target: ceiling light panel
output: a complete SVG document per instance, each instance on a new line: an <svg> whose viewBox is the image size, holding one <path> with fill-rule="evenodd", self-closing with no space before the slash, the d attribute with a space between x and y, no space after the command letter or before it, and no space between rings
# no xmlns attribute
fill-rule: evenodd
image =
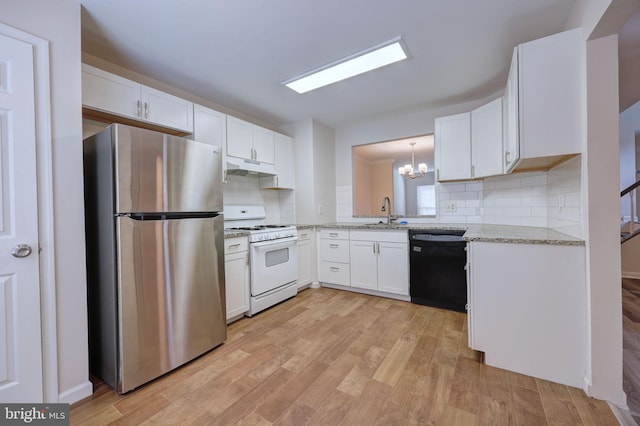
<svg viewBox="0 0 640 426"><path fill-rule="evenodd" d="M408 58L401 36L394 39L341 59L306 73L300 76L282 82L282 84L301 94L376 69Z"/></svg>

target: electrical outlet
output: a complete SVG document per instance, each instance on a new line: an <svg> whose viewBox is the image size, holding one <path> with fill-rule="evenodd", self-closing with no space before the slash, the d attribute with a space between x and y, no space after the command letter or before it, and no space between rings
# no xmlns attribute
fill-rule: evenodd
<svg viewBox="0 0 640 426"><path fill-rule="evenodd" d="M454 202L449 202L446 207L447 212L456 212L457 208L457 204Z"/></svg>

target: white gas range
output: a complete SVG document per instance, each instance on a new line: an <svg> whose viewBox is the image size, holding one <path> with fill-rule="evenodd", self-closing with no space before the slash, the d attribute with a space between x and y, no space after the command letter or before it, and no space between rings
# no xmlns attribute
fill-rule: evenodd
<svg viewBox="0 0 640 426"><path fill-rule="evenodd" d="M266 214L264 206L252 206L228 205L224 207L225 230L243 230L248 232L250 268L250 316L289 298L294 297L297 293L298 255L297 250L297 230L295 226L266 224Z"/></svg>

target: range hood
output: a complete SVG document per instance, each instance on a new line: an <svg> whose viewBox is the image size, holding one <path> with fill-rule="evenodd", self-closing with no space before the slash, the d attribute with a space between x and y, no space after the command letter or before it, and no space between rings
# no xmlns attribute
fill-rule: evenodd
<svg viewBox="0 0 640 426"><path fill-rule="evenodd" d="M227 157L227 174L230 175L242 176L261 177L276 176L277 172L273 165L250 160L232 157Z"/></svg>

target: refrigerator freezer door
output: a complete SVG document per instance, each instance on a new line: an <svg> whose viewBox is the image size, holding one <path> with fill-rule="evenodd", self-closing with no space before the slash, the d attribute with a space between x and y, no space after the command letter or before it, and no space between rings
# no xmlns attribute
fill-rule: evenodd
<svg viewBox="0 0 640 426"><path fill-rule="evenodd" d="M113 126L113 140L116 159L115 194L115 211L119 213L140 212L196 212L203 211L218 212L223 210L222 202L221 159L221 148L152 131L117 124Z"/></svg>
<svg viewBox="0 0 640 426"><path fill-rule="evenodd" d="M223 217L199 218L139 221L126 217L117 217L116 228L120 243L118 255L118 279L120 358L120 376L117 391L124 393L196 357L222 343L226 338L226 324L223 243Z"/></svg>

